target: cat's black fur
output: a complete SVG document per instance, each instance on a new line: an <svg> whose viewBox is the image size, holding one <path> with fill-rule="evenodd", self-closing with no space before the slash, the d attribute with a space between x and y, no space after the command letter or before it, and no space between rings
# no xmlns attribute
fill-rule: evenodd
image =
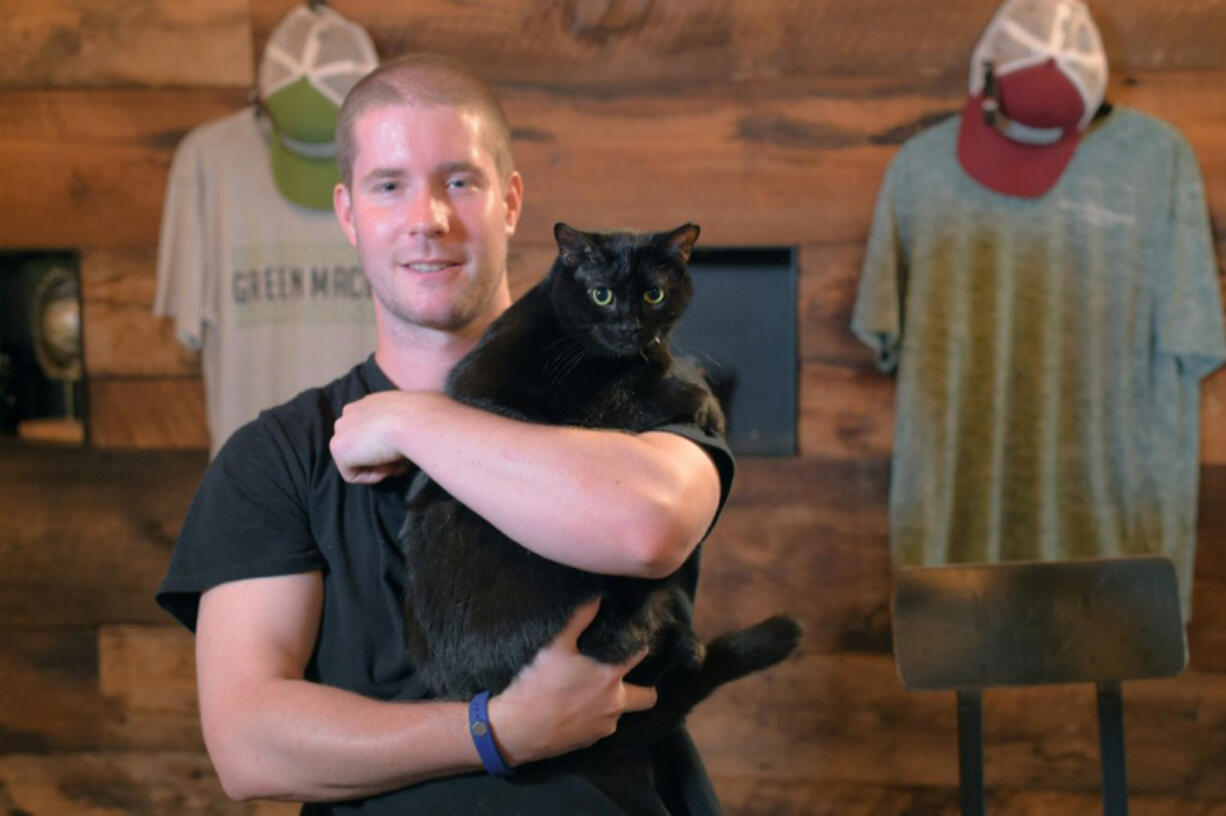
<svg viewBox="0 0 1226 816"><path fill-rule="evenodd" d="M650 642L651 653L627 678L631 682L658 686L659 699L652 713L623 718L618 734L635 732L644 739L665 732L718 685L780 661L795 649L801 632L797 621L780 616L702 644L692 629L692 605L677 576L659 580L593 574L552 562L520 547L423 475L410 493L404 529L407 633L415 666L431 691L442 698L467 699L480 690L502 691L543 645L553 639L580 604L601 595L599 615L579 640L580 651L603 662L624 662ZM671 357L666 338L691 298L692 288L686 266L699 229L690 223L667 233L586 233L559 223L554 229L560 252L548 276L503 313L450 375L445 391L457 400L511 417L542 423L642 431L670 423L693 423L711 432L723 433L724 414L700 374Z"/></svg>

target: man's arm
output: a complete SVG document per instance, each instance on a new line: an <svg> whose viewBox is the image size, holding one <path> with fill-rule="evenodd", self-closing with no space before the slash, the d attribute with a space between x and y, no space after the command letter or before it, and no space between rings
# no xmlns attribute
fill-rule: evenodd
<svg viewBox="0 0 1226 816"><path fill-rule="evenodd" d="M628 433L524 423L463 405L439 393L423 391L390 391L373 394L346 406L336 425L330 448L344 478L361 483L377 482L407 459L417 464L453 495L519 544L549 559L594 572L662 578L681 566L708 529L719 505L720 481L712 459L694 442L667 432Z"/></svg>
<svg viewBox="0 0 1226 816"><path fill-rule="evenodd" d="M205 744L227 794L236 799L266 798L305 801L341 800L388 791L432 778L482 769L468 730L467 705L462 702L383 702L302 679L315 643L322 605L322 578L318 572L227 582L203 593L199 606L196 653L199 697ZM489 706L491 729L505 758L512 766L586 746L613 732L621 712L650 708L655 702L655 690L624 684L621 679L646 652L619 666L603 665L579 654L575 641L597 612L597 602L581 608L565 629Z"/></svg>

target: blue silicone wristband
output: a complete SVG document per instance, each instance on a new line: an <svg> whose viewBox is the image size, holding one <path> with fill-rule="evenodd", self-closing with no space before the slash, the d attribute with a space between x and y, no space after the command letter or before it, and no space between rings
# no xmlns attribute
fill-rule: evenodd
<svg viewBox="0 0 1226 816"><path fill-rule="evenodd" d="M488 701L491 694L487 691L482 691L473 697L469 706L469 731L485 769L492 775L505 776L511 773L500 753L494 741L488 718Z"/></svg>

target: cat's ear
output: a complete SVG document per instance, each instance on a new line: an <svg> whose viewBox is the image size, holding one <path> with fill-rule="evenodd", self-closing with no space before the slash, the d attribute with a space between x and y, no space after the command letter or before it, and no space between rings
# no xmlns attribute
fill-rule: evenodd
<svg viewBox="0 0 1226 816"><path fill-rule="evenodd" d="M589 252L590 244L584 233L571 227L563 222L557 222L554 228L555 239L558 245L561 260L568 266L579 266Z"/></svg>
<svg viewBox="0 0 1226 816"><path fill-rule="evenodd" d="M698 225L691 223L687 223L669 233L663 234L659 240L659 245L671 248L678 256L682 264L688 264L692 248L697 240L700 230Z"/></svg>

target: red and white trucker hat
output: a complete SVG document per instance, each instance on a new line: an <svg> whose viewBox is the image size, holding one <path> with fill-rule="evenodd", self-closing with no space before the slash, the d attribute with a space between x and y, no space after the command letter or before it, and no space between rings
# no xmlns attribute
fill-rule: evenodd
<svg viewBox="0 0 1226 816"><path fill-rule="evenodd" d="M991 190L1019 197L1039 197L1055 184L1072 157L1081 136L1105 97L1107 64L1099 33L1082 0L1007 0L996 13L972 54L968 97L963 111L957 147L958 160L969 175Z"/></svg>

